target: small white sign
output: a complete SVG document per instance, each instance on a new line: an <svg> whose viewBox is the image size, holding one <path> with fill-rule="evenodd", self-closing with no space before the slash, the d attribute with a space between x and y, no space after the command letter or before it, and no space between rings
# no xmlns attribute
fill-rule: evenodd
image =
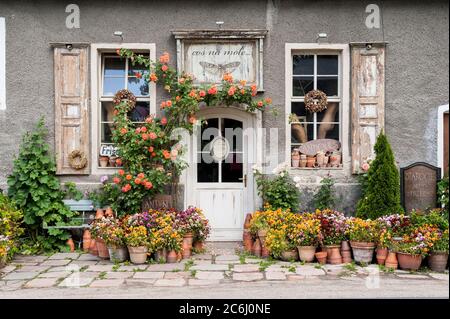
<svg viewBox="0 0 450 319"><path fill-rule="evenodd" d="M107 157L113 156L117 156L117 150L118 150L116 146L112 145L101 145L100 152L100 156L109 156Z"/></svg>

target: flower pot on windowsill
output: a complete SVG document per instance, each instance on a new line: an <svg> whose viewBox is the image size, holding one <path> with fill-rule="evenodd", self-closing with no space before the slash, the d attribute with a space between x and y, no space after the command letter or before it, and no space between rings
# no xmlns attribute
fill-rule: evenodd
<svg viewBox="0 0 450 319"><path fill-rule="evenodd" d="M100 155L99 160L100 167L107 167L109 162L109 157L107 156L101 156Z"/></svg>

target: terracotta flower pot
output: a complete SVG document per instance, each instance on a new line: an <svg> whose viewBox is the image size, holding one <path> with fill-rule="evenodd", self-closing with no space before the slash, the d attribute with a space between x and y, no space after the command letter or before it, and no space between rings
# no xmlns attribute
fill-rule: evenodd
<svg viewBox="0 0 450 319"><path fill-rule="evenodd" d="M355 262L360 263L364 263L368 264L372 262L375 247L375 243L369 242L363 242L351 241L350 244L352 248L354 258Z"/></svg>
<svg viewBox="0 0 450 319"><path fill-rule="evenodd" d="M380 265L384 265L387 257L388 255L388 249L386 248L382 248L380 247L376 249L376 255L377 263Z"/></svg>
<svg viewBox="0 0 450 319"><path fill-rule="evenodd" d="M265 239L267 234L267 230L265 229L261 229L259 230L258 231L258 236L260 240L261 246L264 247L265 245Z"/></svg>
<svg viewBox="0 0 450 319"><path fill-rule="evenodd" d="M73 252L75 249L75 244L72 238L69 238L66 243L68 244L66 245L68 245L71 252Z"/></svg>
<svg viewBox="0 0 450 319"><path fill-rule="evenodd" d="M332 264L342 264L342 257L340 253L340 245L328 245L327 247L326 245L327 257L327 263Z"/></svg>
<svg viewBox="0 0 450 319"><path fill-rule="evenodd" d="M193 233L186 233L183 237L183 242L184 242L192 248L194 237Z"/></svg>
<svg viewBox="0 0 450 319"><path fill-rule="evenodd" d="M315 166L316 160L315 156L307 156L307 160L306 167L307 167L311 168Z"/></svg>
<svg viewBox="0 0 450 319"><path fill-rule="evenodd" d="M146 246L140 246L136 247L128 246L128 250L131 262L134 264L143 264L145 263L147 259L147 255L148 249Z"/></svg>
<svg viewBox="0 0 450 319"><path fill-rule="evenodd" d="M102 239L97 239L96 242L98 252L98 256L103 259L108 259L110 258L108 249L105 243Z"/></svg>
<svg viewBox="0 0 450 319"><path fill-rule="evenodd" d="M104 216L107 217L113 217L114 215L113 211L111 207L107 207L104 213Z"/></svg>
<svg viewBox="0 0 450 319"><path fill-rule="evenodd" d="M261 244L259 238L257 238L254 242L252 249L252 254L258 257L261 257Z"/></svg>
<svg viewBox="0 0 450 319"><path fill-rule="evenodd" d="M325 251L320 251L322 252L317 252L316 251L315 256L319 263L323 265L324 264L326 264L327 258L327 252Z"/></svg>
<svg viewBox="0 0 450 319"><path fill-rule="evenodd" d="M167 253L166 249L160 249L155 252L154 257L156 262L160 262L165 263L166 261Z"/></svg>
<svg viewBox="0 0 450 319"><path fill-rule="evenodd" d="M297 247L299 255L300 260L304 262L311 262L314 260L316 248L315 246L300 246L298 247Z"/></svg>
<svg viewBox="0 0 450 319"><path fill-rule="evenodd" d="M186 259L191 257L192 253L192 246L193 245L189 244L189 240L187 240L183 239L182 248L182 258Z"/></svg>
<svg viewBox="0 0 450 319"><path fill-rule="evenodd" d="M299 167L302 167L303 168L307 166L307 160L305 159L300 159L299 163Z"/></svg>
<svg viewBox="0 0 450 319"><path fill-rule="evenodd" d="M448 253L442 252L432 252L428 257L428 263L431 269L432 270L438 272L443 272L445 271L449 255Z"/></svg>
<svg viewBox="0 0 450 319"><path fill-rule="evenodd" d="M110 157L104 156L100 156L99 158L99 162L101 167L106 167L108 166L109 158Z"/></svg>
<svg viewBox="0 0 450 319"><path fill-rule="evenodd" d="M262 246L261 249L261 257L264 258L268 258L270 255L270 251L264 246Z"/></svg>
<svg viewBox="0 0 450 319"><path fill-rule="evenodd" d="M246 215L244 223L244 229L249 229L250 227L252 216L252 215L253 214L250 213L246 214Z"/></svg>
<svg viewBox="0 0 450 319"><path fill-rule="evenodd" d="M204 249L204 241L197 241L199 240L195 241L193 246L197 252L203 251Z"/></svg>
<svg viewBox="0 0 450 319"><path fill-rule="evenodd" d="M252 236L249 231L248 229L244 229L243 236L243 242L244 250L247 252L251 252L253 244L253 241Z"/></svg>
<svg viewBox="0 0 450 319"><path fill-rule="evenodd" d="M87 228L83 233L83 250L84 252L88 252L91 244L91 235L89 230Z"/></svg>
<svg viewBox="0 0 450 319"><path fill-rule="evenodd" d="M101 208L97 209L95 216L95 219L100 219L104 216L104 212L103 209L99 209Z"/></svg>
<svg viewBox="0 0 450 319"><path fill-rule="evenodd" d="M175 250L172 250L167 253L167 262L170 263L175 263L177 262L178 254Z"/></svg>
<svg viewBox="0 0 450 319"><path fill-rule="evenodd" d="M397 269L398 267L397 253L389 251L388 254L388 255L385 261L385 267L388 268L393 269Z"/></svg>
<svg viewBox="0 0 450 319"><path fill-rule="evenodd" d="M397 255L399 265L401 269L408 270L414 270L414 271L419 269L422 261L422 256L420 255L415 255L398 252Z"/></svg>
<svg viewBox="0 0 450 319"><path fill-rule="evenodd" d="M342 258L342 262L345 263L350 263L352 262L352 258L351 249L350 245L348 241L342 241L341 243L341 247L340 251Z"/></svg>
<svg viewBox="0 0 450 319"><path fill-rule="evenodd" d="M108 250L111 262L115 263L116 262L123 262L127 260L129 256L127 247L123 246L118 246L120 247L108 247Z"/></svg>
<svg viewBox="0 0 450 319"><path fill-rule="evenodd" d="M90 243L89 252L89 253L93 255L98 256L98 251L96 241L96 239L91 239Z"/></svg>
<svg viewBox="0 0 450 319"><path fill-rule="evenodd" d="M285 251L281 253L281 259L284 261L297 261L299 257L298 252L296 249L291 250Z"/></svg>

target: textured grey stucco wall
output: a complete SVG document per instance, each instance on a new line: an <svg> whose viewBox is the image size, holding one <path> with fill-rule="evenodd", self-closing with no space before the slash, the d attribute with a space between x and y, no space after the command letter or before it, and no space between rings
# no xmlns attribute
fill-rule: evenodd
<svg viewBox="0 0 450 319"><path fill-rule="evenodd" d="M116 29L124 32L124 42L156 43L157 55L167 50L175 58L175 42L169 30L178 29L204 29L215 28L215 21L225 21L224 28L238 29L255 28L269 30L264 50L264 88L280 111L278 118L267 112L263 118L263 126L280 128L280 145L284 145L284 134L285 84L284 66L285 42L314 43L318 32L328 32L330 43L387 41L386 64L386 131L400 166L404 166L416 161L424 161L437 165L437 109L439 105L447 104L449 92L448 1L287 1L278 0L258 1L128 1L76 1L81 11L81 28L68 30L65 26L65 7L68 3L55 1L1 1L0 5L0 16L6 17L7 99L7 110L0 112L0 187L5 187L5 178L11 169L13 157L17 152L22 134L33 127L40 115L44 115L50 131L49 141L53 144L54 128L53 57L49 42L61 41L94 43L103 42L119 42L112 34ZM350 210L357 196L357 187L351 177L339 181L339 193L343 195L342 207ZM366 15L365 6L370 3L380 4L383 20L383 29L367 29L364 23ZM98 175L79 178L70 178L82 183L98 182ZM304 202L308 202L309 194L305 189ZM284 150L280 149L280 161L284 159ZM158 100L164 92L158 91Z"/></svg>

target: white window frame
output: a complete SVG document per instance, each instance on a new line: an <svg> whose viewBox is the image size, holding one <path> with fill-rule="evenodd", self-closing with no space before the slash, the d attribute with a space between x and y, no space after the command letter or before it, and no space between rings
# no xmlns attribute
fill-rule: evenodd
<svg viewBox="0 0 450 319"><path fill-rule="evenodd" d="M293 62L292 58L294 54L338 54L339 70L338 88L339 92L338 97L329 97L328 100L332 102L339 102L339 138L341 143L342 157L342 167L336 168L310 168L306 169L300 168L291 168L291 172L304 172L320 170L325 171L350 171L351 167L350 144L349 138L350 130L350 107L349 103L350 97L350 52L348 44L328 44L306 43L286 43L285 48L285 111L286 134L285 155L285 160L290 166L291 160L291 126L289 122L289 116L291 113L291 103L296 101L301 102L303 98L293 96L293 84L292 86L293 73L292 68Z"/></svg>
<svg viewBox="0 0 450 319"><path fill-rule="evenodd" d="M0 110L6 110L6 34L5 19L4 17L0 17Z"/></svg>
<svg viewBox="0 0 450 319"><path fill-rule="evenodd" d="M101 118L101 111L102 83L102 71L103 67L102 58L103 53L115 52L118 49L124 48L126 49L144 51L148 50L149 56L152 61L155 61L156 55L156 47L154 43L145 44L141 43L100 43L91 45L91 129L91 151L92 175L109 174L114 174L119 168L104 167L100 167L98 161L99 150L101 142L100 140L101 128L100 122ZM149 82L150 104L150 114L156 115L156 86L154 82Z"/></svg>
<svg viewBox="0 0 450 319"><path fill-rule="evenodd" d="M445 163L443 163L443 156L444 150L443 146L444 142L444 127L443 122L445 113L449 113L449 104L445 104L447 105L443 105L439 106L438 111L438 142L437 153L438 165L441 169L441 176L445 175L444 174L445 166L444 168Z"/></svg>

